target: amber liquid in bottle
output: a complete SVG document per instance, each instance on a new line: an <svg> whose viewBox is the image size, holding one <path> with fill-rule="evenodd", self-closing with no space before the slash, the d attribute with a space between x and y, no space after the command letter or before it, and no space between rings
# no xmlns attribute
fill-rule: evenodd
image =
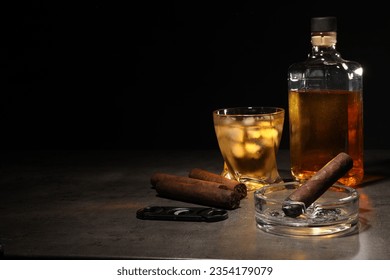
<svg viewBox="0 0 390 280"><path fill-rule="evenodd" d="M299 90L289 92L290 136L291 146L294 147L290 152L291 162L291 171L293 176L297 179L301 181L307 180L312 176L329 161L340 152L346 152L352 157L354 162L353 167L339 182L348 186L354 186L358 184L362 181L364 173L363 166L363 146L361 142L363 138L362 117L363 119L362 96L362 91L328 90Z"/></svg>

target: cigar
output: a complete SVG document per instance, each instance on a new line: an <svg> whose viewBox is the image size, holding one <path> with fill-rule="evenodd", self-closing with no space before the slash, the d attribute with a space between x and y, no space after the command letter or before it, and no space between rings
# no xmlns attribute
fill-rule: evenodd
<svg viewBox="0 0 390 280"><path fill-rule="evenodd" d="M189 175L190 178L194 178L209 181L216 182L225 185L229 189L238 193L239 194L241 199L246 197L247 195L247 189L246 185L235 180L229 179L224 177L224 176L217 174L198 168L193 168L195 169L190 170Z"/></svg>
<svg viewBox="0 0 390 280"><path fill-rule="evenodd" d="M181 176L163 173L154 173L151 178L151 183L159 195L165 197L173 199L197 204L201 204L214 207L232 210L238 208L240 204L240 195L236 192L231 190L225 185L219 183Z"/></svg>
<svg viewBox="0 0 390 280"><path fill-rule="evenodd" d="M311 177L309 180L304 183L297 189L287 197L283 203L282 208L286 216L292 217L296 217L301 214L330 187L349 171L353 165L353 160L348 154L341 152L331 160Z"/></svg>

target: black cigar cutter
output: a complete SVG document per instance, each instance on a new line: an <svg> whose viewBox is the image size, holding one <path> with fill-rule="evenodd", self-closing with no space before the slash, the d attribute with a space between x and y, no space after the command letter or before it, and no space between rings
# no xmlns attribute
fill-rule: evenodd
<svg viewBox="0 0 390 280"><path fill-rule="evenodd" d="M145 220L162 220L185 221L208 222L215 222L227 219L228 218L228 214L227 210L207 207L182 207L160 206L149 206L138 210L136 214L137 218Z"/></svg>

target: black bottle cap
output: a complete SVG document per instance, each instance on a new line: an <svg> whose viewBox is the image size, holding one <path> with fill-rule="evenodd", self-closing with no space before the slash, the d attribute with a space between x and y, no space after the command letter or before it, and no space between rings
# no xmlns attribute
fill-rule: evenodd
<svg viewBox="0 0 390 280"><path fill-rule="evenodd" d="M313 17L311 20L311 31L314 32L336 32L337 30L337 21L336 17L330 17Z"/></svg>

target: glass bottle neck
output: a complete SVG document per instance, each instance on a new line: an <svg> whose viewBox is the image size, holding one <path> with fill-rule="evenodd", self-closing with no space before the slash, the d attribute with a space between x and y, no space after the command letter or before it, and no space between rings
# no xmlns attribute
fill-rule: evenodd
<svg viewBox="0 0 390 280"><path fill-rule="evenodd" d="M336 45L326 46L321 46L313 45L312 48L312 52L315 53L326 53L333 52L331 53L337 52L336 47Z"/></svg>

